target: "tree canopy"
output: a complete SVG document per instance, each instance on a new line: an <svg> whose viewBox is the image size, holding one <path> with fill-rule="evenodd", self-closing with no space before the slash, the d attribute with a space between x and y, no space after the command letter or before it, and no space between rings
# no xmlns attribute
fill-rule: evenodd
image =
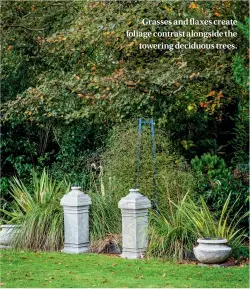
<svg viewBox="0 0 250 289"><path fill-rule="evenodd" d="M103 144L108 131L114 124L138 117L154 118L158 127L168 131L187 159L208 151L222 154L228 163L244 163L248 161L247 153L248 141L248 61L249 55L248 44L249 36L248 3L235 1L151 1L150 5L144 1L5 1L1 5L2 75L1 93L2 97L2 122L3 170L6 174L18 172L17 163L30 167L39 163L51 163L71 146L86 151L91 149L92 143L95 150ZM138 48L138 40L126 37L126 30L134 30L149 31L147 26L142 27L141 19L187 19L230 19L237 20L237 26L227 28L238 33L237 37L230 40L238 49L196 50L143 50ZM166 30L201 31L198 25L188 26L180 25L175 27L149 26L152 31ZM164 38L167 43L187 42L186 37ZM77 144L72 145L72 133L78 138ZM225 28L211 25L209 30L219 30ZM219 43L229 42L223 37L216 39ZM203 42L212 43L216 40L208 38ZM142 39L140 43L147 43L147 39Z"/></svg>

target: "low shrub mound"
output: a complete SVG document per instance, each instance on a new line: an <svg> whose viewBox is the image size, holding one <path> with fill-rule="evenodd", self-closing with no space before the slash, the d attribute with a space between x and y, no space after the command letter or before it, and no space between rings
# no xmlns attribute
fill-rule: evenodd
<svg viewBox="0 0 250 289"><path fill-rule="evenodd" d="M137 178L138 150L138 133L137 126L129 122L124 125L114 128L110 137L108 147L105 153L102 155L101 162L104 169L103 182L105 190L107 193L121 197L126 195L131 188L135 187ZM196 179L187 165L184 159L174 150L174 145L170 140L168 135L159 129L157 129L155 134L156 152L157 180L158 202L160 208L165 210L168 206L167 200L170 196L173 201L181 200L188 190L193 193L196 185ZM152 155L152 140L150 130L148 126L144 126L141 139L139 186L140 192L146 196L154 203L155 201L155 188L153 182L154 171Z"/></svg>

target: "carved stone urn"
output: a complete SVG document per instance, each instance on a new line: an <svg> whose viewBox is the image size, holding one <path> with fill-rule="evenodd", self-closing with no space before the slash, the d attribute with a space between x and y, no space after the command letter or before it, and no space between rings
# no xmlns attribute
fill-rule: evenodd
<svg viewBox="0 0 250 289"><path fill-rule="evenodd" d="M226 239L218 238L201 238L203 239L198 239L197 241L199 245L196 247L194 247L194 254L197 259L202 263L207 264L219 264L224 262L231 255L232 251L231 246L230 248L227 244L227 240Z"/></svg>

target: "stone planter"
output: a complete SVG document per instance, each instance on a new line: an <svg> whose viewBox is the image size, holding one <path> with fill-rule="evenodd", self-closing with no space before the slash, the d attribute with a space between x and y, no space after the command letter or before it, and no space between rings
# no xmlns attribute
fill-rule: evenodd
<svg viewBox="0 0 250 289"><path fill-rule="evenodd" d="M206 238L202 239L198 239L197 242L200 244L196 247L194 247L194 254L197 259L202 263L207 264L218 264L223 262L231 255L232 251L231 246L230 248L227 244L227 240L218 238L219 239Z"/></svg>
<svg viewBox="0 0 250 289"><path fill-rule="evenodd" d="M20 226L18 225L1 225L0 238L0 244L6 246L10 246L12 242L14 234L16 231Z"/></svg>

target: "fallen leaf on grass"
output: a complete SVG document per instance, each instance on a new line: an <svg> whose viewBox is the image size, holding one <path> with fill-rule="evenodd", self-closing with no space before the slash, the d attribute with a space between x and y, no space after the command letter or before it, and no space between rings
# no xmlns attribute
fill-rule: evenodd
<svg viewBox="0 0 250 289"><path fill-rule="evenodd" d="M116 266L117 264L118 263L113 263L112 266Z"/></svg>
<svg viewBox="0 0 250 289"><path fill-rule="evenodd" d="M166 273L165 273L161 276L164 277L166 276Z"/></svg>

